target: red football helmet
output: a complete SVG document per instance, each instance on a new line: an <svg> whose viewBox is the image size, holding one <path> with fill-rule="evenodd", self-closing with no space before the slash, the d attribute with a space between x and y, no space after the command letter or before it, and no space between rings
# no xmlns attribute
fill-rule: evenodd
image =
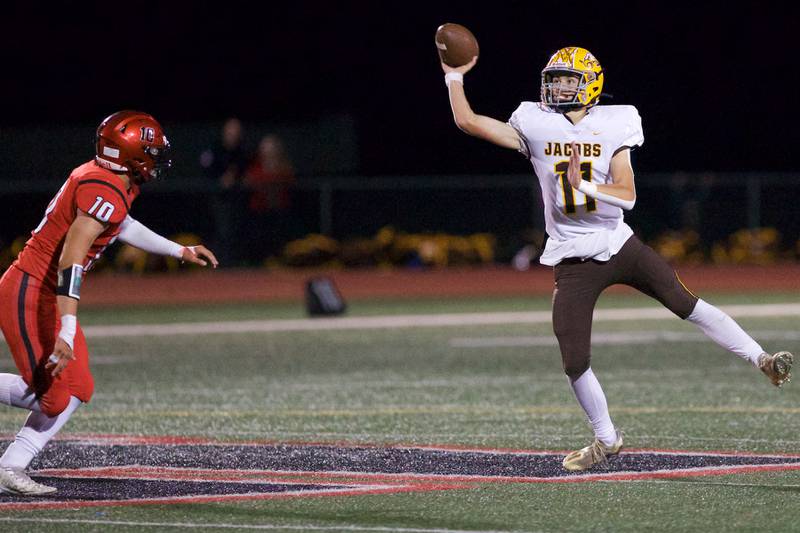
<svg viewBox="0 0 800 533"><path fill-rule="evenodd" d="M162 176L171 166L172 162L169 156L170 145L159 123L150 115L144 112L125 110L113 114L102 121L97 130L96 143L96 164L113 171L128 173L136 183L143 183Z"/></svg>

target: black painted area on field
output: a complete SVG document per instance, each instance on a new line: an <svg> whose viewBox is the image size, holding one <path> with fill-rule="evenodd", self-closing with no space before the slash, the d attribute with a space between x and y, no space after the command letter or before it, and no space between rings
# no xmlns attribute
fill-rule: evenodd
<svg viewBox="0 0 800 533"><path fill-rule="evenodd" d="M207 481L161 480L150 480L131 478L78 478L39 476L34 475L33 479L46 485L56 487L58 491L50 495L36 497L35 501L92 501L109 500L120 501L140 499L166 499L179 497L248 495L341 489L346 487L331 485ZM31 502L31 497L0 494L0 503Z"/></svg>
<svg viewBox="0 0 800 533"><path fill-rule="evenodd" d="M561 465L562 456L557 454L481 452L382 447L345 447L325 445L126 445L90 444L75 442L57 441L50 444L33 465L34 469L57 468L79 468L133 465L182 468L332 472L507 477L533 477L546 478L580 476L587 473L566 473ZM610 459L606 465L593 469L590 473L674 471L699 468L754 465L777 465L800 462L798 458L741 455L705 455L650 452L646 453L623 453Z"/></svg>

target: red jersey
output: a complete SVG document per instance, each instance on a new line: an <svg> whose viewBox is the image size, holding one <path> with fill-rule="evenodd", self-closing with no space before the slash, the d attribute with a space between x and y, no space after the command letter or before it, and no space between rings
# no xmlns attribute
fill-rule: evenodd
<svg viewBox="0 0 800 533"><path fill-rule="evenodd" d="M128 191L122 179L111 171L98 166L93 160L76 168L49 204L41 221L15 262L14 266L49 285L55 288L59 260L67 232L75 219L79 210L108 226L93 243L83 263L84 269L88 270L101 255L107 246L115 241L120 231L120 224L126 218L131 204L139 193L139 187L132 183Z"/></svg>

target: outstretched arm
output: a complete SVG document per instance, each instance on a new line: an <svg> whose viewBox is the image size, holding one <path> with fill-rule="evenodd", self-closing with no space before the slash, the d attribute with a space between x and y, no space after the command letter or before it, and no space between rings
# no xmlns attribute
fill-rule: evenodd
<svg viewBox="0 0 800 533"><path fill-rule="evenodd" d="M567 176L572 187L589 196L604 202L626 210L632 209L635 203L636 195L634 181L634 175L630 160L630 150L626 148L620 151L611 158L610 171L613 180L613 184L594 184L582 179L580 168L580 151L578 146L575 142L571 143L572 152L570 159Z"/></svg>
<svg viewBox="0 0 800 533"><path fill-rule="evenodd" d="M446 80L449 91L449 97L455 123L461 130L468 134L485 140L506 148L524 151L525 147L516 130L508 124L484 115L475 114L466 97L463 84L463 75L473 68L478 60L476 56L468 64L455 68L441 63L442 68L446 75Z"/></svg>
<svg viewBox="0 0 800 533"><path fill-rule="evenodd" d="M128 215L122 223L119 237L121 241L150 253L175 257L183 261L205 266L210 262L215 269L219 264L213 253L202 245L186 247L167 239L151 230Z"/></svg>

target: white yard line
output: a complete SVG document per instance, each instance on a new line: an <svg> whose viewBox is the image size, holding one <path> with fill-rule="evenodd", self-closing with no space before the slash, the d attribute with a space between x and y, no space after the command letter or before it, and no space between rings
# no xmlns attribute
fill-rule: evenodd
<svg viewBox="0 0 800 533"><path fill-rule="evenodd" d="M493 531L489 530L464 530L433 528L415 528L345 525L333 525L327 526L300 524L249 524L174 522L158 522L74 519L22 518L0 517L0 522L51 524L78 524L112 526L122 526L142 528L171 528L194 529L228 529L251 530L288 530L311 531L352 531L375 532L425 533L537 533L531 531L525 532L518 530Z"/></svg>
<svg viewBox="0 0 800 533"><path fill-rule="evenodd" d="M89 326L83 328L87 337L156 336L191 335L231 333L320 331L327 330L352 330L454 327L517 324L545 324L551 321L551 311L534 311L530 312L507 312L372 316L308 319L262 320L129 325ZM732 317L775 317L800 316L800 303L740 305L722 307ZM596 321L657 320L675 318L673 314L663 308L598 309L593 316Z"/></svg>

